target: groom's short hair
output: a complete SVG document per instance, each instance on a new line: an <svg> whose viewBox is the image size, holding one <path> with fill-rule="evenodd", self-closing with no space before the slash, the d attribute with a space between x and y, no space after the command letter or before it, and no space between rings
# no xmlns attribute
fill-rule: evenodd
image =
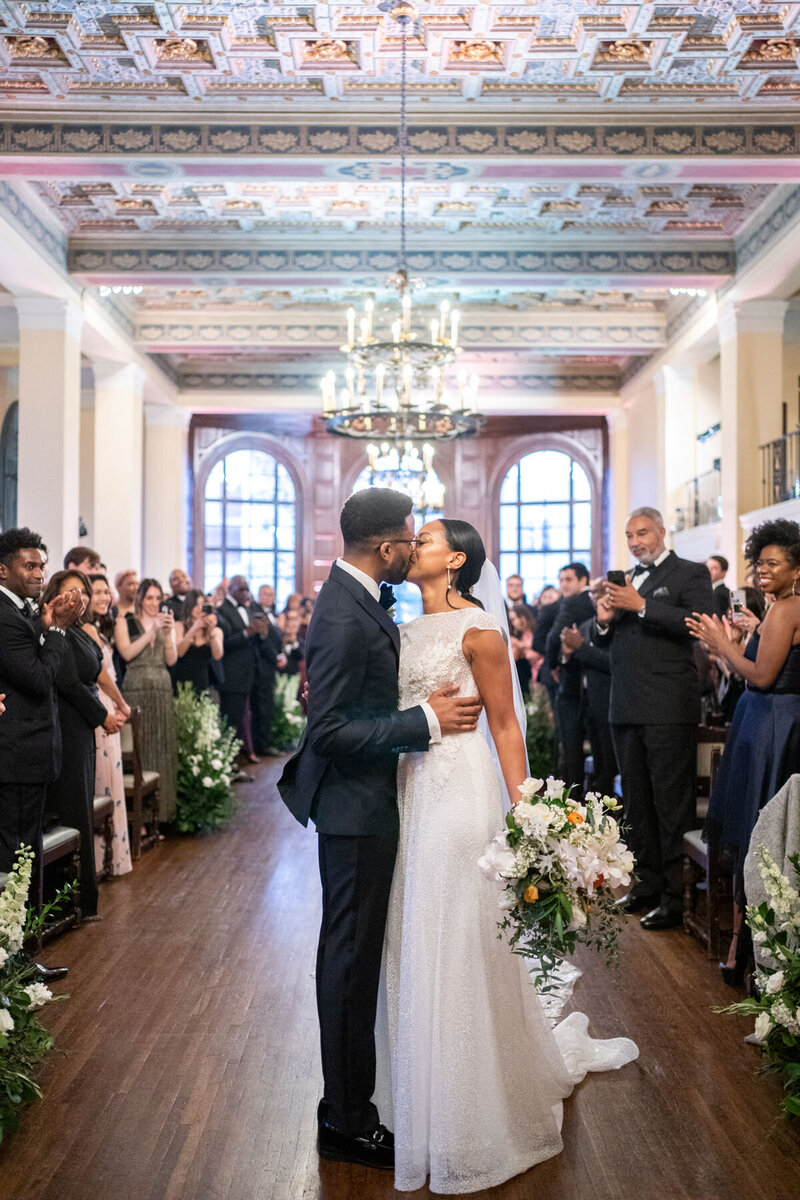
<svg viewBox="0 0 800 1200"><path fill-rule="evenodd" d="M382 541L404 531L406 520L412 511L412 501L408 495L388 488L367 488L352 494L345 503L340 513L340 527L345 546L360 547L372 543L378 544Z"/></svg>

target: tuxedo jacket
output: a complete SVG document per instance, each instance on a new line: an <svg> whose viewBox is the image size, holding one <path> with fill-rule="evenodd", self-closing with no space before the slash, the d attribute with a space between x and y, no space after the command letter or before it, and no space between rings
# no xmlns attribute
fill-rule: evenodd
<svg viewBox="0 0 800 1200"><path fill-rule="evenodd" d="M257 648L258 638L245 633L246 627L236 605L226 598L217 610L218 623L223 633L223 660L224 681L221 685L223 691L233 693L248 694L252 691L256 678L258 649ZM250 604L247 608L249 615L261 615L263 610L257 604Z"/></svg>
<svg viewBox="0 0 800 1200"><path fill-rule="evenodd" d="M728 615L731 604L731 594L729 589L723 582L719 586L712 589L714 605L714 612L722 618Z"/></svg>
<svg viewBox="0 0 800 1200"><path fill-rule="evenodd" d="M595 610L591 595L587 590L573 595L564 597L558 603L554 619L546 640L546 659L551 671L558 666L559 672L558 693L562 696L579 700L582 692L581 672L572 655L564 664L560 664L561 650L560 632L574 625L579 626L594 616Z"/></svg>
<svg viewBox="0 0 800 1200"><path fill-rule="evenodd" d="M0 783L47 784L58 776L61 766L61 738L54 684L67 649L65 636L57 632L47 632L41 645L42 626L24 615L4 593L0 593L0 693L5 693L6 712L0 716Z"/></svg>
<svg viewBox="0 0 800 1200"><path fill-rule="evenodd" d="M607 724L609 720L611 681L611 672L609 647L605 638L602 643L597 637L596 621L593 616L578 627L585 641L571 656L581 674L588 716L597 724Z"/></svg>
<svg viewBox="0 0 800 1200"><path fill-rule="evenodd" d="M256 637L257 676L257 685L262 686L270 681L274 684L278 656L282 653L283 641L283 635L275 615L262 610L267 618L268 624L267 633Z"/></svg>
<svg viewBox="0 0 800 1200"><path fill-rule="evenodd" d="M549 664L547 660L547 639L556 618L561 602L560 598L551 604L543 606L539 611L537 621L532 640L532 649L538 653L544 655L544 659L538 671L537 682L542 683L552 695L556 688L556 683L552 676Z"/></svg>
<svg viewBox="0 0 800 1200"><path fill-rule="evenodd" d="M305 647L309 697L307 729L297 753L287 763L277 789L294 816L304 825L312 818L319 833L356 836L397 834L399 826L396 785L397 755L403 751L425 751L429 744L429 725L421 706L398 712L399 631L388 614L358 581L335 563L319 594L309 626Z"/></svg>
<svg viewBox="0 0 800 1200"><path fill-rule="evenodd" d="M606 632L598 631L597 644L609 643L612 679L610 721L616 724L656 725L697 724L700 719L700 692L693 650L694 641L684 620L694 612L712 614L714 607L710 575L705 565L682 559L671 551L665 560L651 571L638 592L646 601L644 617L634 612L618 612Z"/></svg>

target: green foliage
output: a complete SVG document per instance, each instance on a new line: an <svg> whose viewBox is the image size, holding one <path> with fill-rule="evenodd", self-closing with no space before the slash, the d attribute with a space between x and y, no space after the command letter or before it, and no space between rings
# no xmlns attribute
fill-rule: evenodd
<svg viewBox="0 0 800 1200"><path fill-rule="evenodd" d="M0 898L0 1140L17 1127L21 1107L42 1095L34 1071L53 1046L53 1038L39 1022L36 1010L54 999L66 999L66 995L53 998L48 988L36 983L30 960L22 953L23 938L37 933L49 914L60 907L72 889L72 885L63 888L39 915L28 912L27 902L33 853L28 847L21 847Z"/></svg>
<svg viewBox="0 0 800 1200"><path fill-rule="evenodd" d="M275 687L275 704L270 735L270 746L278 750L286 751L295 749L299 741L305 726L305 721L297 695L299 680L298 675L278 674Z"/></svg>
<svg viewBox="0 0 800 1200"><path fill-rule="evenodd" d="M526 704L527 722L526 743L531 777L545 779L553 773L556 767L556 749L553 714L548 694L543 686L534 685L531 695Z"/></svg>
<svg viewBox="0 0 800 1200"><path fill-rule="evenodd" d="M747 905L746 916L760 964L756 974L759 995L717 1011L755 1016L755 1033L761 1040L761 1048L768 1070L781 1075L784 1091L781 1110L788 1116L800 1116L800 887L800 856L794 855L790 859L795 877L795 886L783 875L767 850L762 846L758 850L760 871L768 899L758 905Z"/></svg>
<svg viewBox="0 0 800 1200"><path fill-rule="evenodd" d="M177 793L177 827L182 832L199 832L217 829L233 815L236 805L231 783L236 772L235 762L241 744L221 717L216 703L208 693L197 693L190 683L179 684L175 705L178 758Z"/></svg>

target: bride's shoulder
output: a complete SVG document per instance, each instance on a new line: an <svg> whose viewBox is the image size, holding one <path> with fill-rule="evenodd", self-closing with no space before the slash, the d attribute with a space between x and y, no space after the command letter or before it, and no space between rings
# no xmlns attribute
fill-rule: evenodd
<svg viewBox="0 0 800 1200"><path fill-rule="evenodd" d="M476 606L471 606L464 609L464 633L471 629L488 630L496 630L506 639L508 632L507 625L500 622L491 614Z"/></svg>

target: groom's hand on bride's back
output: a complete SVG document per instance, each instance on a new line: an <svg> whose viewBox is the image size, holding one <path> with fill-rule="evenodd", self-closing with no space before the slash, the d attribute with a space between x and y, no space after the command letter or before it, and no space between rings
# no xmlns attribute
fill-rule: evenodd
<svg viewBox="0 0 800 1200"><path fill-rule="evenodd" d="M427 702L433 710L438 720L442 735L463 733L475 730L482 708L480 697L460 697L456 685L447 685L432 693Z"/></svg>

